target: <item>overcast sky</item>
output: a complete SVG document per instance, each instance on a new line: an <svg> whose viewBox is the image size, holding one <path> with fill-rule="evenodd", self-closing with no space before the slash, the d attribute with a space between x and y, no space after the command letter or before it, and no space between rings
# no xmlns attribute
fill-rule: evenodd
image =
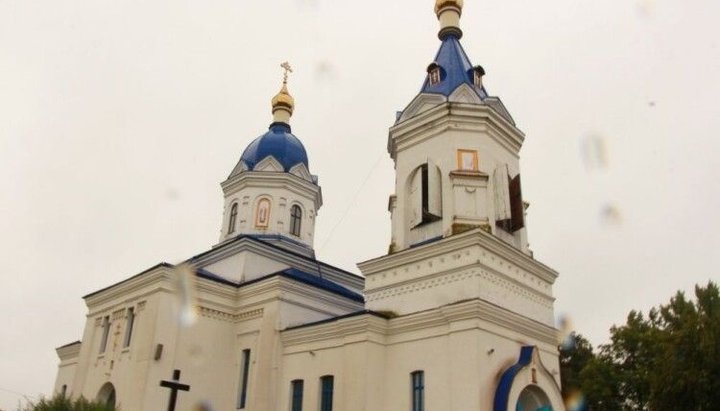
<svg viewBox="0 0 720 411"><path fill-rule="evenodd" d="M439 44L432 0L281 0L254 2L241 0L65 1L0 0L0 300L0 408L14 410L22 394L31 397L51 391L58 361L54 348L81 338L86 310L81 296L142 271L160 261L177 262L207 249L218 241L222 208L221 183L233 168L247 143L265 131L271 120L270 99L280 88L282 60L294 65L289 87L297 102L292 128L308 150L311 173L319 175L324 197L316 231L316 254L324 261L357 273L355 263L385 254L389 241L387 198L394 189L393 164L386 151L387 127L418 91ZM720 251L720 175L715 158L720 150L720 60L717 0L526 0L466 0L462 22L463 44L473 63L485 66L487 90L502 99L527 137L521 155L524 198L529 201L528 234L535 257L561 273L554 287L556 315L569 315L576 329L596 344L606 342L610 325L622 323L630 309L646 309L667 301L674 292L719 279Z"/></svg>

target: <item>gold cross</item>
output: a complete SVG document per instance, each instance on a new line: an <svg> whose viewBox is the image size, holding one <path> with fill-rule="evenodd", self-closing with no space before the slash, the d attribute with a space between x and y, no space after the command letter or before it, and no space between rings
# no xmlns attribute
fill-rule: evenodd
<svg viewBox="0 0 720 411"><path fill-rule="evenodd" d="M287 62L283 62L280 66L284 69L284 73L283 84L287 84L288 77L288 73L292 73L293 71L289 63L286 61Z"/></svg>

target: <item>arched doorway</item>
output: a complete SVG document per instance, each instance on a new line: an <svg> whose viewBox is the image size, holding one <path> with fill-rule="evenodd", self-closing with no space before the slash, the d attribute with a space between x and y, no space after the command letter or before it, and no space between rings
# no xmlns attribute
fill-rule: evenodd
<svg viewBox="0 0 720 411"><path fill-rule="evenodd" d="M539 387L532 385L525 387L521 392L516 407L516 411L553 411L549 398Z"/></svg>
<svg viewBox="0 0 720 411"><path fill-rule="evenodd" d="M114 387L112 383L108 382L101 387L98 393L97 397L97 401L103 404L108 405L114 407L116 404L116 392Z"/></svg>

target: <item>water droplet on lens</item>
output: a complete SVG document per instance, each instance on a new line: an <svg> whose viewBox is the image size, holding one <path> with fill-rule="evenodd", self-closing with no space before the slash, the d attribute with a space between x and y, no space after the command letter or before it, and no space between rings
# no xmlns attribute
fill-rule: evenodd
<svg viewBox="0 0 720 411"><path fill-rule="evenodd" d="M173 270L176 289L176 296L178 300L179 308L179 321L182 326L187 327L191 326L197 321L197 309L195 287L195 275L193 267L188 264L182 264Z"/></svg>
<svg viewBox="0 0 720 411"><path fill-rule="evenodd" d="M214 409L211 404L210 401L206 400L202 400L194 405L192 409L194 411L213 411Z"/></svg>
<svg viewBox="0 0 720 411"><path fill-rule="evenodd" d="M598 135L591 135L581 140L581 157L587 171L598 170L604 170L608 164L606 144L604 138Z"/></svg>
<svg viewBox="0 0 720 411"><path fill-rule="evenodd" d="M565 400L565 404L568 411L586 411L587 409L585 398L583 394L578 390L573 390L569 394Z"/></svg>
<svg viewBox="0 0 720 411"><path fill-rule="evenodd" d="M558 335L560 345L566 350L574 348L573 327L572 321L568 316L564 315L560 315L557 322L559 334Z"/></svg>
<svg viewBox="0 0 720 411"><path fill-rule="evenodd" d="M611 204L607 204L603 206L600 212L600 218L601 224L609 226L616 226L622 224L622 217L621 213L617 207Z"/></svg>

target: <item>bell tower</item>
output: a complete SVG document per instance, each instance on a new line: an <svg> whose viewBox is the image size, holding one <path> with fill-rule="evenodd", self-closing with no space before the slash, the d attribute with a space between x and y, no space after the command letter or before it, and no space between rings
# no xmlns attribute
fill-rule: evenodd
<svg viewBox="0 0 720 411"><path fill-rule="evenodd" d="M485 71L482 66L472 64L460 42L463 32L460 28L463 0L436 0L435 12L440 24L440 47L435 57L428 65L420 92L397 117L396 123L389 128L388 151L395 164L396 176L395 193L390 196L391 242L388 255L358 264L366 279L366 301L369 309L402 315L432 309L460 301L478 299L552 327L554 323L552 289L557 273L535 260L528 246L525 216L527 205L523 200L520 179L519 154L525 137L499 98L490 95L485 86Z"/></svg>
<svg viewBox="0 0 720 411"><path fill-rule="evenodd" d="M389 207L392 223L391 253L478 228L493 235L529 256L524 214L526 206L522 199L519 168L519 152L525 136L517 127L499 98L489 96L483 84L484 70L481 66L473 66L458 40L462 37L459 21L463 5L462 1L437 0L435 8L441 27L439 34L441 46L434 60L428 65L426 78L420 92L399 116L395 125L390 128L388 150L395 163L396 177L395 195L390 198Z"/></svg>

